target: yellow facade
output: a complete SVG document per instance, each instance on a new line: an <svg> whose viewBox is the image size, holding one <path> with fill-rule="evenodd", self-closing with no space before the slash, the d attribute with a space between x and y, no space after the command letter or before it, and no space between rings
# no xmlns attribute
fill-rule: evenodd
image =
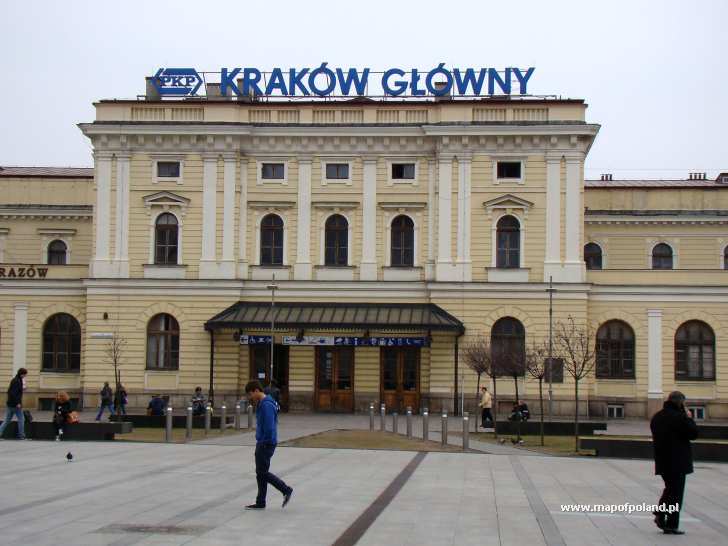
<svg viewBox="0 0 728 546"><path fill-rule="evenodd" d="M708 180L635 183L584 182L584 161L599 127L586 122L584 102L559 100L311 103L193 101L103 101L96 104L96 121L79 125L94 147L94 169L2 169L0 175L0 375L7 380L20 367L29 368L28 396L35 404L62 389L94 406L101 384L114 378L107 352L112 335L124 341L120 372L132 406L144 408L152 393L169 393L175 408L186 403L195 386L209 387L211 360L216 403L238 400L252 372L255 348L237 343L237 327L216 331L213 342L205 325L211 318L237 302L269 302L271 277L275 273L278 302L404 304L434 304L462 322L465 334L424 330L277 328L276 344L286 336L356 336L427 337L429 345L418 350L417 385L420 406L455 409L463 392L468 408L474 403L477 378L457 354L465 344L490 333L497 320L509 316L522 324L526 342L546 340L549 331L548 278L554 282L553 320L575 319L596 329L612 319L628 324L634 335L634 375L626 378L588 376L582 384L583 413L605 417L608 405L622 407L626 416L645 417L671 389L679 389L710 418L728 417L728 372L725 365L726 275L728 188ZM698 320L714 332L715 378L676 380L675 335L682 323ZM316 347L292 345L287 348L287 389L292 410L316 409L319 384ZM74 316L81 328L80 366L72 372L49 368L44 358L44 328L57 312ZM376 347L356 347L351 380L352 410L379 403L384 391L383 351ZM169 370L149 367L149 324L160 312L174 317L179 327L179 358ZM334 214L346 218L347 262L327 266L326 222ZM272 213L282 219L281 264L262 264L262 221ZM516 218L518 246L515 267L503 267L497 252L500 218ZM162 214L172 214L178 226L174 263L159 263L157 222ZM404 214L412 224L412 257L405 267L394 263L393 221ZM553 384L556 413L573 412L573 381ZM652 249L662 242L673 250L671 270L652 269ZM584 244L597 243L602 253L602 270L586 270L583 259ZM519 393L537 410L537 382L526 377L519 380ZM53 240L66 244L65 265L48 264ZM514 399L513 380L498 380L498 395L504 402ZM347 177L328 178L326 163L346 165ZM178 176L160 176L159 162L178 164ZM264 178L264 164L283 165L280 178ZM518 176L498 176L501 163L518 164ZM395 178L395 165L412 165L412 177ZM243 334L268 335L266 328L241 328Z"/></svg>

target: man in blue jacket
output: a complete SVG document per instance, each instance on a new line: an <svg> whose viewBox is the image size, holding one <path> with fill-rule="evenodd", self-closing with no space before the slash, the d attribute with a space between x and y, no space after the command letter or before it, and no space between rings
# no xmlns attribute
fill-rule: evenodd
<svg viewBox="0 0 728 546"><path fill-rule="evenodd" d="M259 381L251 381L245 386L245 391L251 403L256 406L256 446L255 453L256 475L258 487L258 494L255 503L244 507L249 510L264 509L266 505L267 485L269 483L282 493L284 497L282 507L286 506L292 497L293 489L269 471L271 459L274 453L277 443L277 418L279 409L278 405L272 397L264 393L263 387Z"/></svg>

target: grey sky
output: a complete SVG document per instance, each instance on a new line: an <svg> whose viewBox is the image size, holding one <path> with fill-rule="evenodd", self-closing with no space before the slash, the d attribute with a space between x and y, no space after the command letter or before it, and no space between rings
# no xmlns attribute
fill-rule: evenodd
<svg viewBox="0 0 728 546"><path fill-rule="evenodd" d="M250 66L262 69L317 66L325 60L332 66L383 69L392 67L429 69L444 61L448 67L537 67L529 83L529 92L585 99L589 105L587 120L603 126L587 161L588 177L611 171L616 176L685 177L689 171L728 172L728 32L728 1L528 1L508 2L408 1L327 2L159 1L5 1L0 9L0 99L3 131L0 135L0 165L92 166L90 146L75 124L94 119L92 101L104 98L130 98L144 92L144 77L164 66L191 66L201 70L218 70L222 67Z"/></svg>

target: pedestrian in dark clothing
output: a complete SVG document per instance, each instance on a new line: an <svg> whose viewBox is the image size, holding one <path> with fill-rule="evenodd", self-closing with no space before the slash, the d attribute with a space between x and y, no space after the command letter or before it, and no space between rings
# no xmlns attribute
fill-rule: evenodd
<svg viewBox="0 0 728 546"><path fill-rule="evenodd" d="M115 411L117 415L126 415L125 407L128 402L127 393L123 385L119 384L117 388L115 393L114 400Z"/></svg>
<svg viewBox="0 0 728 546"><path fill-rule="evenodd" d="M158 395L154 395L150 401L147 410L147 414L153 416L164 416L167 403L163 398Z"/></svg>
<svg viewBox="0 0 728 546"><path fill-rule="evenodd" d="M652 432L655 464L655 474L662 477L665 487L659 501L659 507L655 514L655 523L666 534L685 534L679 528L679 515L682 505L686 476L693 472L693 463L691 441L698 437L698 429L690 411L685 409L685 397L680 391L673 391L669 396L662 409L653 416L650 426Z"/></svg>
<svg viewBox="0 0 728 546"><path fill-rule="evenodd" d="M282 507L286 506L292 497L293 489L279 478L269 471L271 459L274 453L277 443L277 419L279 408L272 396L264 393L263 388L259 381L251 381L246 385L245 390L250 402L256 406L256 446L255 453L256 475L258 487L258 492L255 504L245 506L248 510L262 509L266 507L267 484L269 483L282 493L284 497Z"/></svg>
<svg viewBox="0 0 728 546"><path fill-rule="evenodd" d="M71 405L69 395L63 391L57 392L54 408L53 424L56 434L55 440L58 441L63 437L65 427L68 422L68 417L71 412Z"/></svg>
<svg viewBox="0 0 728 546"><path fill-rule="evenodd" d="M100 420L102 415L105 408L108 407L110 415L113 416L114 414L113 401L113 392L110 387L108 382L105 382L100 394L101 401L100 406L98 413L96 417L96 421Z"/></svg>
<svg viewBox="0 0 728 546"><path fill-rule="evenodd" d="M266 386L264 390L264 394L269 395L273 398L276 403L280 406L280 391L275 380L271 380L268 386Z"/></svg>
<svg viewBox="0 0 728 546"><path fill-rule="evenodd" d="M28 373L26 368L20 368L17 372L15 376L11 381L7 391L6 411L4 420L0 426L0 438L1 440L7 426L12 420L13 414L17 419L18 423L17 434L18 439L25 440L25 418L23 412L22 403L24 383L25 377Z"/></svg>

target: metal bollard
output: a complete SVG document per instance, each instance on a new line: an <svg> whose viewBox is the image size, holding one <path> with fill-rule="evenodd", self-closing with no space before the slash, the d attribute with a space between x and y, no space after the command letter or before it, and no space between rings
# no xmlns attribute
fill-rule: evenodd
<svg viewBox="0 0 728 546"><path fill-rule="evenodd" d="M426 441L429 439L429 411L427 407L426 406L423 410L423 440Z"/></svg>
<svg viewBox="0 0 728 546"><path fill-rule="evenodd" d="M227 414L227 409L225 404L223 403L221 407L220 424L220 434L224 434L226 426Z"/></svg>
<svg viewBox="0 0 728 546"><path fill-rule="evenodd" d="M447 411L443 410L441 418L441 445L445 447L447 443L448 429L448 418Z"/></svg>
<svg viewBox="0 0 728 546"><path fill-rule="evenodd" d="M398 415L397 411L392 413L393 432L398 435Z"/></svg>
<svg viewBox="0 0 728 546"><path fill-rule="evenodd" d="M249 431L253 429L253 408L252 404L248 403L247 410L247 428Z"/></svg>
<svg viewBox="0 0 728 546"><path fill-rule="evenodd" d="M409 405L406 410L406 434L408 438L412 438L412 409Z"/></svg>
<svg viewBox="0 0 728 546"><path fill-rule="evenodd" d="M165 436L165 440L167 443L171 443L173 438L172 436L173 414L173 409L170 405L166 409L166 419Z"/></svg>
<svg viewBox="0 0 728 546"><path fill-rule="evenodd" d="M192 438L193 418L193 409L190 405L187 407L186 426L185 440L189 442Z"/></svg>
<svg viewBox="0 0 728 546"><path fill-rule="evenodd" d="M374 430L374 403L370 403L369 408L369 430L372 431Z"/></svg>
<svg viewBox="0 0 728 546"><path fill-rule="evenodd" d="M206 437L209 433L211 428L211 420L212 408L211 406L208 402L206 406L205 419L205 433Z"/></svg>
<svg viewBox="0 0 728 546"><path fill-rule="evenodd" d="M386 430L385 421L386 408L385 404L381 404L380 409L380 431L384 431Z"/></svg>
<svg viewBox="0 0 728 546"><path fill-rule="evenodd" d="M469 450L469 413L464 411L463 418L463 450Z"/></svg>
<svg viewBox="0 0 728 546"><path fill-rule="evenodd" d="M236 432L240 430L241 422L241 407L239 402L237 402L235 408L235 413L234 428Z"/></svg>

